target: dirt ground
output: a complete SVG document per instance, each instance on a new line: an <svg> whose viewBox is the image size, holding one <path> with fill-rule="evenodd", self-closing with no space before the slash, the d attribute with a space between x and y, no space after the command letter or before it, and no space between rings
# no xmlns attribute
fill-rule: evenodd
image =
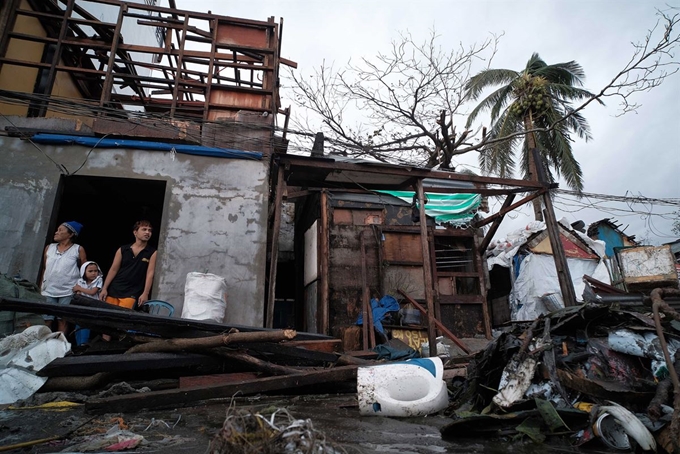
<svg viewBox="0 0 680 454"><path fill-rule="evenodd" d="M71 452L84 452L83 443L96 443L107 431L124 429L145 439L133 450L125 452L200 453L207 453L211 441L222 428L230 403L233 409L270 414L277 408L286 408L295 419L309 419L314 428L341 452L354 453L414 453L421 454L444 453L508 453L535 454L549 452L577 452L566 446L550 448L530 442L513 442L474 440L450 442L441 439L439 428L451 420L441 416L414 418L360 417L355 393L326 395L244 397L193 407L123 414L109 414L93 417L85 413L82 406L62 411L38 409L5 409L0 412L0 447L6 447L28 441L68 434L67 438L11 451L28 453ZM106 452L101 449L89 452Z"/></svg>

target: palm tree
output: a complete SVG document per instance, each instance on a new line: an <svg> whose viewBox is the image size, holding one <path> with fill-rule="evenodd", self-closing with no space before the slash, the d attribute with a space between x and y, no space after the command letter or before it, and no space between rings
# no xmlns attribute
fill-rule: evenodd
<svg viewBox="0 0 680 454"><path fill-rule="evenodd" d="M473 100L477 100L486 87L501 86L481 101L468 118L468 128L481 111L490 109L492 126L487 140L509 138L489 145L480 153L480 164L483 171L496 173L503 177L511 176L515 169L514 151L521 150L521 166L524 179L537 180L536 164L529 150L536 148L547 164L546 175L551 183L561 174L570 188L580 192L583 188L582 171L572 152L572 133L587 141L592 138L588 123L582 115L571 107L571 102L592 98L593 94L581 88L585 75L581 66L575 61L548 65L534 52L523 70L493 69L484 70L471 78L466 85L466 95ZM536 220L542 220L540 201L536 199L534 205ZM547 129L524 134L516 134L534 129Z"/></svg>

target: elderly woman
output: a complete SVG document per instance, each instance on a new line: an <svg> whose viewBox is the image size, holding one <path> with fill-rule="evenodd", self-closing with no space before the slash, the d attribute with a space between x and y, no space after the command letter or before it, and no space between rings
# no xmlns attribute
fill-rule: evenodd
<svg viewBox="0 0 680 454"><path fill-rule="evenodd" d="M79 271L80 265L86 262L86 254L84 249L74 242L81 231L82 225L74 220L60 224L53 237L54 242L45 248L44 257L44 270L41 281L41 294L46 297L46 302L56 304L70 304L73 294L73 288L80 276ZM57 325L58 330L65 333L67 326L66 321L59 319ZM51 320L52 316L46 316L46 320Z"/></svg>

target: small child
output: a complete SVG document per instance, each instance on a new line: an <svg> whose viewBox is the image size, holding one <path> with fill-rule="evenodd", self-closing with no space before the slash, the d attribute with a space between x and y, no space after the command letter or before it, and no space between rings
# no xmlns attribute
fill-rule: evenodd
<svg viewBox="0 0 680 454"><path fill-rule="evenodd" d="M73 288L74 293L79 294L83 294L93 298L99 298L100 291L103 285L103 274L97 263L92 261L87 261L80 267L80 275L81 277Z"/></svg>

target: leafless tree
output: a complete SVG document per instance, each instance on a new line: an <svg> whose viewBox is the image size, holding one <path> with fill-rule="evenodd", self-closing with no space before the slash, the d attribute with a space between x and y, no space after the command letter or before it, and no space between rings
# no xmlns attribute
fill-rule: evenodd
<svg viewBox="0 0 680 454"><path fill-rule="evenodd" d="M389 53L380 53L373 59L364 58L340 70L324 63L308 78L292 73L293 89L296 102L303 112L310 112L321 119L320 131L324 133L327 144L334 152L355 157L368 156L383 161L405 160L433 167L450 168L452 156L466 152L473 134L470 130L457 131L453 121L456 115L462 116L461 107L464 102L464 86L469 77L472 66L478 61L491 62L500 37L494 35L479 45L461 46L446 52L437 44L438 37L433 31L427 41L421 44L416 43L410 34L403 34L398 41L393 42ZM311 133L320 129L311 125L308 117L294 119L294 128ZM364 118L362 122L350 127L349 120L358 116Z"/></svg>
<svg viewBox="0 0 680 454"><path fill-rule="evenodd" d="M405 162L433 167L450 168L454 156L482 149L486 146L532 132L549 131L593 102L616 97L620 103L619 116L635 110L641 105L636 95L652 90L680 70L680 60L674 55L680 44L680 17L675 7L664 11L657 11L658 20L641 42L634 43L631 57L621 70L614 75L609 83L548 127L519 132L503 137L489 139L484 131L467 129L457 131L454 119L459 117L461 126L465 124L464 105L466 101L463 88L469 78L472 65L481 61L488 67L496 52L500 36L493 35L482 44L445 51L437 44L437 35L433 32L425 43L418 45L410 34L403 34L400 40L393 43L390 52L371 59L363 58L357 64L349 63L345 68L338 70L324 63L315 73L307 77L291 73L292 87L300 116L294 121L293 131L304 136L313 136L318 130L325 134L327 146L335 153L356 157L369 156L382 161ZM349 122L358 112L364 120L350 127ZM320 118L320 125L312 123Z"/></svg>

